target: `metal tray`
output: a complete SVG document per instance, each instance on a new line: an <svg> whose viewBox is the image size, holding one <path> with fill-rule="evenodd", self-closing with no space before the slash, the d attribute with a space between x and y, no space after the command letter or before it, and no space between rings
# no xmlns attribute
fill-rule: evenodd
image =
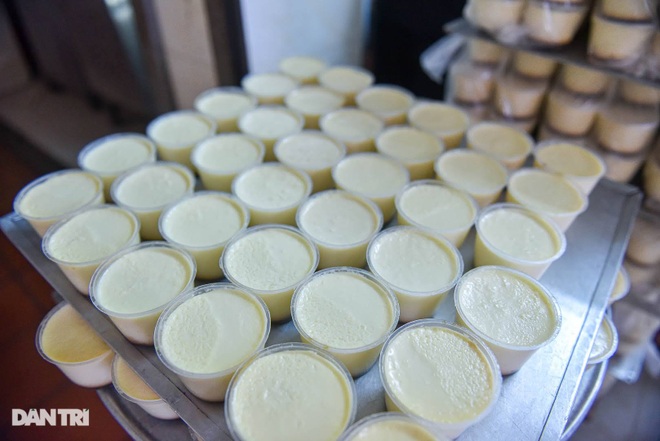
<svg viewBox="0 0 660 441"><path fill-rule="evenodd" d="M555 341L535 354L520 371L504 379L501 396L489 416L462 434L459 440L556 440L561 438L574 406L594 337L605 310L641 199L641 193L634 187L602 180L590 196L588 209L578 218L567 232L567 248L565 254L550 267L540 281L556 296L562 312L562 328ZM153 347L137 346L128 342L107 317L94 308L89 299L78 292L54 263L47 260L41 252L40 239L23 219L12 213L0 218L0 227L12 242L58 293L83 315L111 347L125 359L148 384L172 406L184 422L204 440L229 440L222 403L210 403L197 399L185 389L179 379L158 360ZM356 380L358 395L357 419L384 409L383 388L375 367ZM273 327L267 345L285 341L298 341L298 336L292 322ZM453 296L449 296L436 312L436 317L454 320ZM473 232L461 248L466 264L466 271L471 267L474 239ZM160 428L177 422L162 422L154 425Z"/></svg>

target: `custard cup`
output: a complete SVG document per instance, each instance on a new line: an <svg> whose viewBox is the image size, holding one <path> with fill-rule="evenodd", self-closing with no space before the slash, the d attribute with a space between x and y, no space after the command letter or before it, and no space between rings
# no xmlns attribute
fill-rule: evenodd
<svg viewBox="0 0 660 441"><path fill-rule="evenodd" d="M257 107L258 103L257 98L249 94L239 87L231 86L223 86L209 89L203 92L196 97L193 104L194 109L213 118L216 122L217 128L216 132L238 132L238 120L241 114Z"/></svg>
<svg viewBox="0 0 660 441"><path fill-rule="evenodd" d="M385 433L398 434L404 437L409 437L417 441L448 441L450 439L438 433L435 433L420 420L398 412L379 412L365 417L360 420L348 428L338 441L381 441L378 437Z"/></svg>
<svg viewBox="0 0 660 441"><path fill-rule="evenodd" d="M382 119L387 126L401 124L405 124L407 120L407 112L411 108L415 101L415 96L408 90L398 86L386 84L377 84L364 89L357 95L355 99L357 107L370 112Z"/></svg>
<svg viewBox="0 0 660 441"><path fill-rule="evenodd" d="M586 365L589 367L607 360L613 356L617 350L619 341L617 329L612 319L608 315L604 315L603 318L594 338L594 342Z"/></svg>

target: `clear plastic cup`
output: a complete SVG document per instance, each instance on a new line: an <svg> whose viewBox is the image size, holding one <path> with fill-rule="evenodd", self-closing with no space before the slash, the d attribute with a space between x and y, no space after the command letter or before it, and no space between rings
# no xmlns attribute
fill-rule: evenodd
<svg viewBox="0 0 660 441"><path fill-rule="evenodd" d="M99 177L92 173L76 169L68 169L51 173L40 177L26 185L17 195L13 202L13 210L27 221L40 237L44 236L49 227L80 210L104 203L103 182Z"/></svg>
<svg viewBox="0 0 660 441"><path fill-rule="evenodd" d="M445 184L437 180L419 180L407 184L397 195L395 202L398 224L413 226L423 229L428 229L443 236L457 248L462 245L474 223L480 209L474 198L464 191Z"/></svg>
<svg viewBox="0 0 660 441"><path fill-rule="evenodd" d="M609 316L605 315L597 331L587 363L587 366L592 366L607 360L613 356L617 350L619 341L617 329L612 320Z"/></svg>
<svg viewBox="0 0 660 441"><path fill-rule="evenodd" d="M487 122L483 122L474 125L469 128L466 134L466 141L467 147L490 155L494 157L501 163L510 170L515 170L522 167L535 144L533 139L526 132L501 123Z"/></svg>
<svg viewBox="0 0 660 441"><path fill-rule="evenodd" d="M409 172L411 180L428 179L433 178L434 172L433 168L435 160L444 152L444 145L441 140L432 134L412 127L404 126L395 126L385 129L375 140L376 150L380 153L402 162Z"/></svg>
<svg viewBox="0 0 660 441"><path fill-rule="evenodd" d="M484 341L496 357L502 374L507 375L518 371L535 352L551 343L559 333L561 326L561 313L558 303L545 287L531 277L519 271L497 266L482 266L467 272L458 282L454 291L454 299L457 313L456 320L458 324L467 328Z"/></svg>
<svg viewBox="0 0 660 441"><path fill-rule="evenodd" d="M186 250L165 242L150 241L130 247L116 253L102 263L94 273L90 283L90 299L97 309L108 316L123 335L132 343L148 345L153 344L155 326L160 314L173 299L193 286L196 272L195 261Z"/></svg>
<svg viewBox="0 0 660 441"><path fill-rule="evenodd" d="M115 180L111 189L112 198L116 204L135 213L140 220L140 237L144 240L162 240L158 227L158 221L164 209L170 204L194 192L195 180L193 173L185 166L175 162L168 162L158 161L151 164L147 164L128 171Z"/></svg>
<svg viewBox="0 0 660 441"><path fill-rule="evenodd" d="M302 84L317 84L319 74L327 68L327 63L324 61L318 58L310 56L290 56L282 59L278 64L279 71L295 79Z"/></svg>
<svg viewBox="0 0 660 441"><path fill-rule="evenodd" d="M86 145L79 153L77 159L78 164L81 169L94 173L102 179L105 199L109 201L111 197L110 192L111 185L118 176L130 169L146 163L156 161L156 146L151 139L139 133L116 133L99 138Z"/></svg>
<svg viewBox="0 0 660 441"><path fill-rule="evenodd" d="M468 0L463 14L470 22L479 28L495 34L499 32L516 26L521 18L526 2L522 0Z"/></svg>
<svg viewBox="0 0 660 441"><path fill-rule="evenodd" d="M466 329L437 319L423 319L402 326L391 335L383 347L379 364L381 380L385 390L385 400L388 411L402 412L407 415L422 419L428 426L453 439L459 436L464 430L480 421L490 413L499 398L502 380L496 358L483 342ZM447 394L447 387L442 385L450 385L455 394Z"/></svg>
<svg viewBox="0 0 660 441"><path fill-rule="evenodd" d="M327 190L316 194L306 200L300 207L296 215L296 223L299 229L309 236L316 245L319 251L319 269L340 266L364 267L366 263L366 251L368 243L383 226L383 216L381 210L374 202L360 195L340 190Z"/></svg>
<svg viewBox="0 0 660 441"><path fill-rule="evenodd" d="M101 205L91 207L59 222L48 229L42 241L42 251L47 258L57 264L65 275L78 291L86 295L89 293L89 285L94 272L104 260L119 250L140 243L140 222L136 215L130 211L113 205Z"/></svg>
<svg viewBox="0 0 660 441"><path fill-rule="evenodd" d="M577 186L562 175L534 168L524 168L515 172L510 176L505 198L507 202L516 203L544 214L554 221L562 232L566 231L577 217L588 208L588 199Z"/></svg>
<svg viewBox="0 0 660 441"><path fill-rule="evenodd" d="M630 292L631 286L631 280L627 270L622 264L618 270L614 285L610 296L608 300L608 305L610 305L617 301L622 299Z"/></svg>
<svg viewBox="0 0 660 441"><path fill-rule="evenodd" d="M238 120L241 114L257 107L258 102L257 98L245 92L242 88L233 86L226 86L212 88L203 92L196 97L193 105L194 109L215 119L217 126L217 132L238 132Z"/></svg>
<svg viewBox="0 0 660 441"><path fill-rule="evenodd" d="M436 233L408 226L396 226L385 230L376 235L369 244L367 251L368 268L393 291L398 300L400 308L400 321L404 322L431 317L440 303L444 300L459 279L463 272L464 265L461 253L446 239Z"/></svg>
<svg viewBox="0 0 660 441"><path fill-rule="evenodd" d="M223 401L230 381L241 364L254 354L263 349L270 332L270 316L267 307L257 295L228 283L213 283L199 286L183 294L170 304L158 320L155 331L155 349L159 358L167 368L176 373L189 391L199 398L209 401Z"/></svg>
<svg viewBox="0 0 660 441"><path fill-rule="evenodd" d="M530 210L520 205L507 203L498 203L485 208L478 217L475 225L477 233L475 242L474 261L474 266L499 265L515 269L539 279L553 262L562 256L566 248L566 239L564 234L555 223L544 215Z"/></svg>
<svg viewBox="0 0 660 441"><path fill-rule="evenodd" d="M239 119L238 124L240 131L245 134L255 137L263 142L265 149L264 161L273 161L276 159L274 153L274 145L280 139L293 134L301 132L304 126L304 118L300 113L283 106L272 106L260 106L252 110L243 113Z"/></svg>
<svg viewBox="0 0 660 441"><path fill-rule="evenodd" d="M297 89L292 90L285 98L284 102L287 107L296 111L303 115L306 129L319 129L319 119L326 114L339 109L345 104L345 97L327 88L319 86L304 86Z"/></svg>
<svg viewBox="0 0 660 441"><path fill-rule="evenodd" d="M208 191L201 191L192 194L174 203L164 210L159 219L159 231L166 241L184 249L194 257L197 268L197 277L201 279L218 279L224 276L218 262L223 250L229 240L247 228L250 218L249 212L246 206L233 196L227 193Z"/></svg>
<svg viewBox="0 0 660 441"><path fill-rule="evenodd" d="M176 162L192 169L193 165L190 158L193 147L198 143L216 133L217 126L215 120L203 113L192 110L178 110L163 114L151 121L146 128L146 135L156 143L159 159L166 161Z"/></svg>
<svg viewBox="0 0 660 441"><path fill-rule="evenodd" d="M419 101L409 110L407 118L410 125L416 128L433 133L441 139L447 149L452 149L458 147L461 143L470 123L470 116L463 110L457 106L437 101Z"/></svg>
<svg viewBox="0 0 660 441"><path fill-rule="evenodd" d="M398 86L386 84L378 84L367 88L358 93L355 99L357 107L370 112L376 115L382 119L387 126L407 123L407 114L409 110L415 102L415 96L408 90Z"/></svg>
<svg viewBox="0 0 660 441"><path fill-rule="evenodd" d="M357 394L354 382L346 368L331 355L310 345L295 343L284 343L271 346L255 355L241 366L232 379L225 402L225 418L232 436L236 441L304 441L312 439L337 439L354 420L357 408Z"/></svg>
<svg viewBox="0 0 660 441"><path fill-rule="evenodd" d="M449 438L437 433L433 433L432 429L426 425L420 420L404 414L396 412L380 412L363 418L348 428L338 441L381 441L386 437L393 437L392 439L413 440L418 441L449 441Z"/></svg>
<svg viewBox="0 0 660 441"><path fill-rule="evenodd" d="M115 352L97 335L95 331L79 313L67 302L61 302L52 309L41 322L36 333L36 347L42 358L58 367L62 373L74 383L84 387L97 388L111 383L111 364ZM50 340L50 344L46 340Z"/></svg>
<svg viewBox="0 0 660 441"><path fill-rule="evenodd" d="M370 112L356 108L349 107L339 109L328 113L321 117L319 121L319 126L322 131L329 136L338 140L345 145L348 154L362 152L375 151L375 139L381 133L384 128L384 124L382 120L374 114Z"/></svg>
<svg viewBox="0 0 660 441"><path fill-rule="evenodd" d="M345 106L351 106L355 105L355 99L357 94L374 83L374 75L366 69L355 66L331 66L320 73L318 77L318 81L320 85L342 95L345 99Z"/></svg>
<svg viewBox="0 0 660 441"><path fill-rule="evenodd" d="M344 364L352 376L356 377L365 373L376 362L383 344L387 338L394 330L399 320L399 304L391 290L382 282L366 270L350 267L334 267L317 272L301 283L296 289L291 302L291 310L294 325L300 334L302 341L327 351Z"/></svg>
<svg viewBox="0 0 660 441"><path fill-rule="evenodd" d="M176 412L170 407L168 403L155 393L140 377L124 359L117 355L112 364L112 382L115 389L120 396L128 401L136 404L140 407L147 413L152 416L159 419L169 420L178 418Z"/></svg>
<svg viewBox="0 0 660 441"><path fill-rule="evenodd" d="M314 193L335 187L332 177L332 168L346 156L346 147L339 141L318 131L307 130L297 134L291 135L278 141L274 147L274 155L280 163L305 171L312 180Z"/></svg>
<svg viewBox="0 0 660 441"><path fill-rule="evenodd" d="M319 252L312 240L299 230L290 226L273 224L252 227L237 235L226 245L220 260L220 265L227 279L239 287L259 295L269 308L271 319L276 322L290 319L290 307L294 289L317 269L319 260Z"/></svg>
<svg viewBox="0 0 660 441"><path fill-rule="evenodd" d="M232 184L232 192L250 211L250 225L273 224L295 225L296 212L303 201L307 199L312 192L313 184L309 175L304 171L275 162L256 165L244 171L236 177Z"/></svg>
<svg viewBox="0 0 660 441"><path fill-rule="evenodd" d="M269 72L265 73L251 73L244 76L241 80L241 85L244 90L251 95L256 97L261 105L280 105L284 103L284 97L291 91L299 87L299 82L294 78L283 73L275 72Z"/></svg>
<svg viewBox="0 0 660 441"><path fill-rule="evenodd" d="M261 141L251 136L235 133L224 133L206 139L195 146L191 154L191 160L199 175L204 189L230 192L232 183L236 176L247 169L263 162L265 151L265 147Z"/></svg>

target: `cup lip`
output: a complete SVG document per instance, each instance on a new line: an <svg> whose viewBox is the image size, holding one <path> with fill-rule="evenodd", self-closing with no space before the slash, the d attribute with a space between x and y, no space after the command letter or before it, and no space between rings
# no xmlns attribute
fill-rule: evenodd
<svg viewBox="0 0 660 441"><path fill-rule="evenodd" d="M533 211L536 211L549 217L554 218L578 216L588 209L589 201L585 193L575 184L568 179L562 174L542 169L534 168L522 168L515 171L510 175L506 191L514 196L517 200L521 201L520 204ZM517 189L512 184L514 180L524 175L546 175L555 177L559 179L570 188L574 190L580 201L580 206L577 210L568 211L554 212L546 211L533 207L525 202L522 202Z"/></svg>
<svg viewBox="0 0 660 441"><path fill-rule="evenodd" d="M439 441L447 441L450 439L445 437L438 438L438 434L432 432L432 429L426 421L422 421L419 417L398 412L388 411L382 411L377 413L371 414L361 419L347 429L338 440L341 441L357 441L356 437L360 431L371 425L376 424L382 421L397 421L407 423L411 423L417 426L427 432L428 436L433 439Z"/></svg>
<svg viewBox="0 0 660 441"><path fill-rule="evenodd" d="M410 182L401 189L395 198L395 204L396 212L407 222L411 225L423 230L427 230L441 234L451 234L459 232L467 228L471 228L474 224L480 212L480 208L475 199L468 193L464 190L453 186L451 184L434 179L423 179ZM471 206L473 213L471 220L468 224L451 229L445 229L441 230L426 226L412 219L401 206L403 198L407 192L416 187L422 186L433 186L442 187L459 194Z"/></svg>
<svg viewBox="0 0 660 441"><path fill-rule="evenodd" d="M206 99L215 95L220 95L224 94L231 95L242 95L250 100L252 109L258 107L258 100L255 96L250 94L240 87L236 86L217 86L205 90L196 96L193 103L193 109L200 113L204 114L216 120L216 121L230 119L234 118L218 118L201 110L201 103Z"/></svg>
<svg viewBox="0 0 660 441"><path fill-rule="evenodd" d="M554 221L546 215L530 209L518 204L502 202L504 203L496 203L484 208L480 213L475 222L477 234L484 243L485 246L493 253L503 257L512 262L523 265L530 264L538 265L549 264L560 258L565 252L567 243L565 235ZM545 259L537 260L522 259L507 253L494 246L481 232L480 222L490 213L499 209L510 210L516 210L525 214L531 217L536 221L547 225L545 229L553 235L558 243L558 248L553 255Z"/></svg>
<svg viewBox="0 0 660 441"><path fill-rule="evenodd" d="M31 221L37 221L60 220L71 216L79 212L95 205L98 200L103 197L104 187L103 183L99 175L91 171L78 168L69 168L46 174L35 179L22 188L13 200L13 211L25 219ZM97 189L94 194L89 200L79 207L72 210L55 215L49 216L34 216L26 214L21 208L21 203L27 194L38 186L44 183L49 179L61 176L68 174L86 174L97 185Z"/></svg>
<svg viewBox="0 0 660 441"><path fill-rule="evenodd" d="M403 294L416 297L427 297L437 295L448 291L455 287L462 275L464 270L464 263L462 255L457 248L447 239L440 234L430 230L418 228L414 226L406 226L400 225L385 229L374 236L367 248L367 265L376 278L380 279L386 286L390 287L394 290ZM384 237L389 234L399 233L400 232L409 232L425 236L430 239L440 243L442 247L446 248L453 257L456 265L456 273L453 279L445 285L430 291L422 292L412 290L398 286L388 281L386 277L379 273L373 263L376 245Z"/></svg>
<svg viewBox="0 0 660 441"><path fill-rule="evenodd" d="M262 163L265 155L265 147L263 142L259 139L250 135L238 132L226 132L211 136L197 143L192 149L190 157L191 163L201 172L215 175L228 176L236 174L252 166ZM232 138L237 139L244 139L253 144L257 151L257 158L252 162L241 168L228 171L214 169L208 165L202 164L199 158L200 152L213 142L225 140Z"/></svg>
<svg viewBox="0 0 660 441"><path fill-rule="evenodd" d="M265 348L254 354L242 363L230 380L225 397L224 414L227 425L233 438L237 440L243 440L235 427L232 409L232 399L235 393L235 389L243 374L257 360L275 353L285 352L304 351L311 352L328 363L339 372L345 381L348 398L351 401L350 408L345 424L344 430L351 426L355 418L357 411L357 404L358 398L355 383L347 368L331 354L326 351L309 344L294 342L287 342L273 345Z"/></svg>
<svg viewBox="0 0 660 441"><path fill-rule="evenodd" d="M119 206L136 213L140 213L161 210L169 205L172 201L161 204L149 206L135 206L125 203L118 196L119 189L126 179L130 178L148 168L169 168L181 175L187 182L187 187L183 195L176 200L190 194L194 191L195 181L194 175L189 168L176 162L168 161L156 161L152 163L148 163L131 169L123 173L116 178L112 184L110 191L112 199Z"/></svg>
<svg viewBox="0 0 660 441"><path fill-rule="evenodd" d="M306 172L314 172L334 167L338 163L347 155L347 150L345 144L337 139L319 130L314 130L306 129L297 133L291 134L277 140L273 149L278 162L292 168L297 168ZM300 136L312 136L330 141L336 146L339 153L338 158L329 164L316 167L306 167L304 168L293 164L285 158L281 157L282 146L291 139Z"/></svg>
<svg viewBox="0 0 660 441"><path fill-rule="evenodd" d="M363 89L357 93L355 100L357 108L370 112L382 118L387 118L399 115L406 115L408 111L415 103L415 95L410 90L398 85L386 83L376 83ZM405 108L385 111L381 110L371 110L365 107L364 101L366 96L378 91L387 91L401 94L407 101Z"/></svg>
<svg viewBox="0 0 660 441"><path fill-rule="evenodd" d="M465 111L456 105L437 100L428 100L424 99L422 100L417 100L415 104L408 110L407 119L410 125L419 129L429 131L440 136L450 136L465 132L470 127L470 117ZM454 111L461 115L464 121L464 126L460 128L445 130L440 130L438 131L425 129L425 128L418 125L415 121L414 115L423 108L449 109Z"/></svg>
<svg viewBox="0 0 660 441"><path fill-rule="evenodd" d="M342 107L322 115L319 119L319 126L321 131L331 137L338 139L345 144L348 143L358 143L374 139L384 130L385 126L384 120L373 112L357 107ZM361 114L370 118L380 126L376 133L363 135L358 138L350 139L341 139L332 134L333 130L327 128L328 121L342 114L351 114L349 113L357 114ZM357 152L361 154L366 152Z"/></svg>
<svg viewBox="0 0 660 441"><path fill-rule="evenodd" d="M157 148L153 140L143 134L135 132L120 132L118 133L114 133L98 138L87 144L79 151L77 158L77 163L79 168L103 177L111 177L120 174L137 166L147 163L156 162ZM124 138L132 138L144 143L148 150L148 156L147 160L143 162L117 172L111 172L95 170L90 167L85 165L85 158L97 148L111 141Z"/></svg>
<svg viewBox="0 0 660 441"><path fill-rule="evenodd" d="M293 323L296 329L302 337L306 339L311 345L335 354L347 355L365 352L382 345L387 338L394 330L399 323L400 308L398 300L390 288L381 280L368 271L360 268L342 266L340 267L333 267L324 269L310 275L297 286L292 297L290 309ZM304 294L303 289L314 280L334 273L351 273L364 278L375 285L382 290L385 298L389 301L392 313L391 322L386 332L376 340L362 346L350 348L338 348L321 342L310 336L303 326L299 323L297 307L298 303Z"/></svg>
<svg viewBox="0 0 660 441"><path fill-rule="evenodd" d="M612 294L610 295L609 302L610 305L615 302L622 299L630 292L631 286L631 281L630 276L624 265L622 264L619 269L617 273L617 278L619 273L621 273L624 283L624 287L621 292L617 293L613 290ZM616 287L616 278L615 283L614 287Z"/></svg>
<svg viewBox="0 0 660 441"><path fill-rule="evenodd" d="M117 371L118 369L118 364L123 361L131 370L135 371L130 364L118 354L116 354L112 361L111 368L111 377L113 386L117 393L123 398L131 402L138 404L149 404L153 403L164 402L164 399L157 394L159 398L153 399L140 399L128 394L127 392L123 390L119 384Z"/></svg>
<svg viewBox="0 0 660 441"><path fill-rule="evenodd" d="M344 64L332 65L321 71L318 75L318 84L343 95L357 93L367 87L369 87L374 84L375 76L372 72L365 68L359 66ZM366 87L357 89L343 90L334 89L327 84L327 79L323 79L327 74L338 70L347 70L356 72L363 75L367 78L369 83Z"/></svg>
<svg viewBox="0 0 660 441"><path fill-rule="evenodd" d="M165 241L169 243L177 246L182 249L192 251L201 251L216 247L220 247L226 245L234 235L243 231L248 227L250 220L250 213L245 204L233 195L226 192L211 190L202 190L190 194L168 205L162 212L159 218L158 225L159 232ZM214 196L218 198L230 201L237 209L241 213L243 220L241 227L229 238L223 241L204 245L188 245L172 238L165 227L166 218L183 203L198 197L206 197L208 196Z"/></svg>
<svg viewBox="0 0 660 441"><path fill-rule="evenodd" d="M69 366L81 366L91 364L106 358L109 354L114 353L113 348L108 345L108 350L93 358L87 360L76 362L57 361L48 356L44 351L41 344L42 337L49 320L58 312L63 308L68 306L75 310L79 314L80 314L68 301L64 300L54 306L41 321L37 329L35 337L35 346L40 356L46 361L54 365ZM97 335L102 338L100 334Z"/></svg>
<svg viewBox="0 0 660 441"><path fill-rule="evenodd" d="M505 349L515 351L534 351L549 344L555 340L561 329L562 321L561 309L555 297L539 281L528 275L520 271L499 265L487 265L474 268L464 274L457 284L454 291L455 304L457 313L466 325L469 330L488 344L496 345ZM468 279L472 276L480 272L493 270L505 272L525 281L539 291L547 300L555 320L554 330L542 342L532 345L522 345L507 343L497 340L478 329L470 320L466 318L461 301L462 291L461 289Z"/></svg>
<svg viewBox="0 0 660 441"><path fill-rule="evenodd" d="M286 56L279 61L277 67L279 72L292 77L300 82L310 79L319 77L317 75L327 67L327 62L324 60L316 56L307 54L302 54L300 55L294 55ZM302 75L298 72L294 72L291 70L287 71L285 67L286 62L291 62L292 60L301 61L301 60L310 61L317 63L321 66L316 73L310 76L308 75Z"/></svg>
<svg viewBox="0 0 660 441"><path fill-rule="evenodd" d="M447 151L444 141L428 131L415 127L407 125L392 125L384 128L375 138L375 144L377 152L384 155L408 165L422 164L430 161L434 161L441 155ZM409 159L401 158L383 151L382 147L383 139L393 132L402 132L403 130L418 132L424 135L430 136L437 144L439 148L437 154L419 159Z"/></svg>
<svg viewBox="0 0 660 441"><path fill-rule="evenodd" d="M336 189L331 189L319 192L306 199L299 207L296 213L296 224L299 230L308 235L316 244L321 245L327 248L340 249L351 248L368 243L382 228L384 223L384 219L382 211L371 199L356 193L344 190ZM358 202L363 205L366 205L373 213L376 219L376 223L373 231L364 239L354 243L346 244L332 244L317 238L306 229L302 220L305 212L316 202L329 195L342 195Z"/></svg>
<svg viewBox="0 0 660 441"><path fill-rule="evenodd" d="M257 99L262 98L271 99L285 96L290 91L300 87L301 81L295 78L278 70L272 70L274 71L262 72L249 72L240 79L240 86L245 92L257 98ZM254 90L250 90L249 81L255 78L264 78L268 76L274 76L286 79L292 82L293 86L289 91L283 94L275 93L277 94L270 93L264 94L255 92Z"/></svg>
<svg viewBox="0 0 660 441"><path fill-rule="evenodd" d="M171 302L168 305L158 319L156 325L154 332L154 346L156 354L161 362L169 369L179 375L187 378L204 379L210 379L226 375L236 371L245 361L245 358L234 365L218 371L203 373L192 372L175 365L170 361L164 353L162 347L162 329L166 322L174 311L184 303L194 297L218 290L235 291L255 302L260 308L264 322L264 332L254 351L247 357L249 359L263 348L270 334L271 326L270 313L265 303L258 295L232 283L222 282L216 282L202 285L189 289L178 296Z"/></svg>
<svg viewBox="0 0 660 441"><path fill-rule="evenodd" d="M246 129L245 124L246 118L257 113L265 111L276 111L286 113L296 119L297 125L295 130L290 133L287 133L285 136L295 133L299 133L303 130L305 122L304 117L300 112L280 104L264 104L256 107L256 108L243 112L238 119L237 124L240 133L250 135L260 140L275 140L280 137L268 138L270 137L262 137L252 134L253 131Z"/></svg>
<svg viewBox="0 0 660 441"><path fill-rule="evenodd" d="M591 365L599 363L604 361L612 357L616 351L618 347L619 340L618 333L613 321L609 315L605 314L600 325L609 327L612 337L612 343L606 352L597 357L591 357L591 354L587 361L587 365ZM596 330L596 334L597 334L600 327Z"/></svg>
<svg viewBox="0 0 660 441"><path fill-rule="evenodd" d="M209 127L207 134L201 139L205 139L215 134L217 130L217 123L215 119L206 114L196 110L190 109L184 109L180 110L174 110L160 115L151 121L147 126L145 130L146 135L157 145L163 146L165 148L178 149L182 149L190 145L190 143L175 143L159 141L154 135L154 131L156 126L168 118L180 116L193 116L203 120ZM201 140L200 138L195 144Z"/></svg>
<svg viewBox="0 0 660 441"><path fill-rule="evenodd" d="M383 346L381 350L379 364L379 373L385 392L395 404L400 409L407 415L413 415L417 418L433 427L437 427L462 429L467 424L472 425L480 421L488 415L492 410L500 395L502 384L502 376L498 362L491 349L478 337L468 329L446 321L434 318L427 318L413 321L403 325L392 333ZM431 327L442 328L456 333L467 339L476 346L476 347L483 356L491 371L493 381L492 388L492 393L488 405L480 414L473 418L459 422L451 423L430 420L417 415L401 402L397 395L392 392L390 385L386 379L385 364L386 355L389 348L393 341L403 333L411 329L421 327Z"/></svg>
<svg viewBox="0 0 660 441"><path fill-rule="evenodd" d="M288 93L284 99L285 106L298 112L305 116L311 116L318 117L339 109L343 108L346 103L346 98L338 92L319 84L304 84ZM304 93L311 90L318 90L332 95L341 100L341 104L337 107L328 111L319 113L315 112L309 112L298 109L296 105L290 102L293 96Z"/></svg>
<svg viewBox="0 0 660 441"><path fill-rule="evenodd" d="M89 296L92 303L99 311L111 317L126 319L131 319L145 317L163 310L169 303L191 287L194 283L197 265L195 260L188 251L175 244L163 241L149 241L140 243L118 251L102 262L92 275L89 286ZM120 312L114 311L108 308L102 303L98 297L98 285L105 274L118 260L128 255L143 250L153 248L163 248L179 254L186 262L189 267L190 273L182 291L169 300L162 304L145 311L127 312Z"/></svg>
<svg viewBox="0 0 660 441"><path fill-rule="evenodd" d="M108 204L101 204L88 207L78 211L74 214L61 220L49 227L45 234L41 243L41 249L45 256L50 260L60 265L79 267L99 264L117 252L129 246L134 243L139 242L140 220L131 210L116 205ZM110 254L90 261L76 262L67 261L56 257L50 252L49 247L50 240L63 226L76 217L94 210L116 210L120 211L132 221L133 225L133 231L130 237L125 244Z"/></svg>
<svg viewBox="0 0 660 441"><path fill-rule="evenodd" d="M304 170L281 163L277 162L267 162L254 165L244 170L235 177L231 183L231 193L249 209L272 214L283 212L297 207L310 196L313 188L313 183L309 174ZM306 189L302 197L288 205L280 207L267 208L258 206L250 203L240 197L238 189L243 179L250 174L262 169L268 169L270 168L278 168L283 169L301 179L305 185Z"/></svg>
<svg viewBox="0 0 660 441"><path fill-rule="evenodd" d="M220 258L220 266L227 280L239 288L245 290L262 295L276 294L293 289L309 276L315 272L318 266L320 258L318 248L310 237L299 229L288 225L278 224L264 224L251 227L234 236L227 244L224 249ZM246 285L236 280L235 278L227 268L226 261L228 252L237 242L251 234L259 233L264 230L272 230L275 229L284 230L291 234L300 237L307 245L309 250L312 255L312 264L306 275L300 280L290 285L283 287L269 290L253 288Z"/></svg>
<svg viewBox="0 0 660 441"><path fill-rule="evenodd" d="M535 145L534 139L526 132L516 127L498 122L494 121L481 121L469 127L466 132L466 146L470 149L476 150L489 155L501 161L513 161L523 159L530 155ZM477 145L471 138L475 137L475 132L484 128L497 128L513 132L522 137L525 141L524 153L512 155L497 155L483 148L483 146Z"/></svg>
<svg viewBox="0 0 660 441"><path fill-rule="evenodd" d="M452 182L448 181L443 177L444 173L440 173L440 164L453 156L475 155L482 158L489 160L494 167L499 170L503 182L485 191L479 192L469 192L470 195L483 196L489 195L495 192L501 192L507 185L509 177L509 173L503 164L492 156L483 152L463 147L458 148L447 151L438 157L434 163L434 171L440 180L453 186L458 187Z"/></svg>
<svg viewBox="0 0 660 441"><path fill-rule="evenodd" d="M385 192L377 194L368 194L361 191L352 190L341 184L341 179L338 178L339 169L347 162L362 158L379 158L388 162L398 168L400 172L402 172L405 178L404 186L410 182L410 172L400 161L383 154L375 152L357 152L346 156L333 167L331 171L332 179L336 184L336 188L354 193L370 199L376 199L394 197L399 192L400 188L390 192Z"/></svg>
<svg viewBox="0 0 660 441"><path fill-rule="evenodd" d="M606 164L600 155L580 144L564 139L549 139L537 143L536 147L532 150L532 154L535 161L544 169L565 175L577 178L598 179L602 178L606 172ZM557 170L555 168L540 160L538 156L545 149L550 148L555 145L563 145L563 144L572 146L570 147L575 148L598 163L600 169L597 174L583 175L577 175Z"/></svg>

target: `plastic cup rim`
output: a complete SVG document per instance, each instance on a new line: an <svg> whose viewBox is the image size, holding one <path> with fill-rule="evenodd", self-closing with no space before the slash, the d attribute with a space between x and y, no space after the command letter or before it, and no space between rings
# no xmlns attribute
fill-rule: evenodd
<svg viewBox="0 0 660 441"><path fill-rule="evenodd" d="M156 126L169 118L187 115L196 117L204 121L209 127L207 134L201 139L205 139L215 134L217 130L217 121L207 114L194 109L182 109L167 112L158 116L151 121L150 121L145 130L146 135L158 146L168 149L182 150L190 146L191 143L187 142L183 143L175 143L159 141L153 134ZM200 139L192 144L195 144L202 140Z"/></svg>
<svg viewBox="0 0 660 441"><path fill-rule="evenodd" d="M410 182L410 172L403 164L395 159L377 152L356 152L345 157L332 167L331 173L333 180L336 184L336 188L351 192L362 196L369 199L394 198L400 190L400 188L393 191L379 194L371 194L349 189L340 183L341 180L337 178L340 168L347 163L346 162L365 157L380 158L389 162L392 164L402 172L405 178L404 186Z"/></svg>
<svg viewBox="0 0 660 441"><path fill-rule="evenodd" d="M275 156L280 163L290 167L302 170L308 173L330 169L342 160L347 155L347 150L344 143L319 130L314 130L306 129L297 133L291 134L277 140L273 149ZM330 141L336 146L340 154L336 160L329 164L316 167L301 167L293 164L285 158L281 158L279 153L283 147L281 146L291 139L301 135L312 136Z"/></svg>
<svg viewBox="0 0 660 441"><path fill-rule="evenodd" d="M201 172L217 176L230 176L235 175L251 167L262 163L265 155L265 146L261 140L253 136L238 132L227 132L214 135L199 142L193 147L190 157L191 163ZM201 163L199 158L200 152L206 148L209 143L220 140L225 140L232 138L241 138L246 140L253 144L257 151L257 158L252 162L243 167L233 170L218 170Z"/></svg>

